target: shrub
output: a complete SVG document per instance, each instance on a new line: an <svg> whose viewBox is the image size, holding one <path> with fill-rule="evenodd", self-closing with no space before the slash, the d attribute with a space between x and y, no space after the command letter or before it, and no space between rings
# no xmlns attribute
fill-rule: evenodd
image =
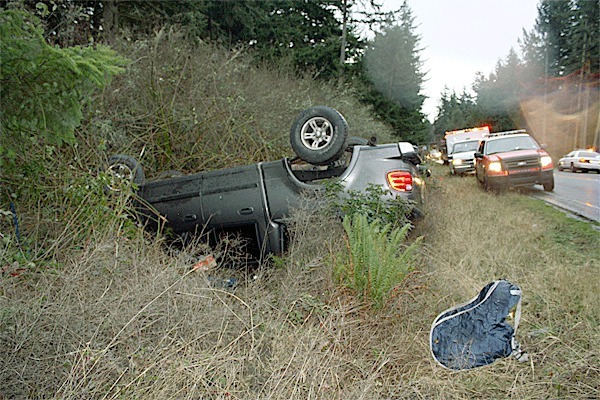
<svg viewBox="0 0 600 400"><path fill-rule="evenodd" d="M371 183L364 192L354 191L349 191L347 195L341 195L342 189L340 182L333 181L326 184L326 195L330 201L333 213L344 215L352 215L358 213L366 216L367 220L371 222L378 220L385 224L390 224L394 227L402 227L410 223L409 215L411 214L412 206L410 202L400 197L395 197L391 198L388 192L379 186Z"/></svg>
<svg viewBox="0 0 600 400"><path fill-rule="evenodd" d="M123 71L127 60L106 46L62 48L46 44L38 18L18 10L0 10L0 132L0 170L3 186L0 195L0 207L6 208L11 204L15 218L23 222L23 242L5 233L3 237L8 254L22 265L21 258L32 260L43 258L69 244L86 240L98 226L107 226L107 202L102 193L102 182L83 164L88 149L76 142L76 131L84 118L84 112L96 90L105 88L113 76ZM42 237L45 243L40 244Z"/></svg>

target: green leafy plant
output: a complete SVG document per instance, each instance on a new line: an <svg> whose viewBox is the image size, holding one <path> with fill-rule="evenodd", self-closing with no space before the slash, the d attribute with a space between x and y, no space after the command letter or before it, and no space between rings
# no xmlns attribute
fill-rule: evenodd
<svg viewBox="0 0 600 400"><path fill-rule="evenodd" d="M393 228L391 224L383 224L377 220L370 222L365 214L355 213L344 217L343 226L347 236L347 253L337 255L335 265L335 273L337 280L357 293L360 298L370 303L377 308L383 307L393 294L393 290L405 277L412 268L413 252L419 241L417 240L408 246L404 245L410 226L407 224L402 227Z"/></svg>
<svg viewBox="0 0 600 400"><path fill-rule="evenodd" d="M16 255L30 261L45 258L61 249L86 240L97 227L109 225L106 220L108 206L101 189L101 182L90 175L90 170L84 164L90 157L76 140L76 135L95 92L106 87L113 76L122 72L128 61L106 46L85 47L77 46L64 48L49 45L44 38L40 22L35 16L16 9L0 10L0 133L0 172L3 185L0 194L0 203L3 208L12 203L23 224L23 240L19 247L15 247L16 241L4 235ZM118 226L122 225L121 215L115 216ZM40 237L53 238L41 245ZM28 264L18 259L19 265Z"/></svg>
<svg viewBox="0 0 600 400"><path fill-rule="evenodd" d="M364 192L352 191L342 196L342 187L340 181L333 181L326 184L326 195L330 202L331 212L343 215L353 215L358 213L366 216L367 220L371 222L377 220L381 221L384 224L390 224L394 227L402 227L410 223L409 217L412 209L412 204L408 201L400 197L393 197L385 190L380 186L371 183Z"/></svg>
<svg viewBox="0 0 600 400"><path fill-rule="evenodd" d="M127 60L106 46L86 47L77 46L66 48L53 47L46 43L39 21L36 17L17 10L1 10L0 15L0 80L2 87L0 94L0 121L3 133L13 139L12 144L18 144L24 138L42 139L49 144L75 143L74 131L83 118L83 105L91 100L91 96L94 90L104 88L113 76L124 71ZM3 140L0 151L12 159L16 156L14 148L9 145L7 140Z"/></svg>

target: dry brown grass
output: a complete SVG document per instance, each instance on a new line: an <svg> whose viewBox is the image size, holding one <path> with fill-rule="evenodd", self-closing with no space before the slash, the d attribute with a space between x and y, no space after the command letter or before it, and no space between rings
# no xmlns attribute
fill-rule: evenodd
<svg viewBox="0 0 600 400"><path fill-rule="evenodd" d="M600 351L600 332L599 328L600 300L598 285L600 235L585 223L574 220L536 200L530 199L517 192L495 195L481 192L472 178L455 178L445 175L441 169L435 200L430 201L430 216L425 231L430 248L429 269L432 273L429 281L434 295L431 300L438 310L476 294L483 284L495 279L506 278L522 287L524 307L523 316L518 335L532 360L527 364L519 364L511 359L480 371L457 375L455 379L465 389L472 385L477 397L505 398L596 398L600 393ZM468 398L468 392L463 392L456 398Z"/></svg>
<svg viewBox="0 0 600 400"><path fill-rule="evenodd" d="M547 210L516 192L497 196L481 192L471 178L451 178L441 169L430 183L428 215L414 234L425 236L421 268L400 287L394 303L377 313L358 303L352 295L333 285L327 259L331 249L340 246L341 229L337 223L307 210L298 210L291 228L295 239L289 256L250 272L221 268L207 273L189 271L195 256L207 249L195 246L180 252L166 252L163 244L143 238L94 240L85 249L73 253L63 267L20 277L3 277L0 286L0 393L6 398L260 399L498 399L597 398L600 393L598 261L587 258L571 243L556 244L554 234L567 223L559 211ZM518 334L532 361L522 364L511 358L468 372L449 372L436 365L428 350L429 325L440 311L474 296L489 281L504 277L520 285L524 292L523 318ZM232 290L214 283L214 278L238 277L240 283ZM598 235L587 233L585 247L598 244Z"/></svg>

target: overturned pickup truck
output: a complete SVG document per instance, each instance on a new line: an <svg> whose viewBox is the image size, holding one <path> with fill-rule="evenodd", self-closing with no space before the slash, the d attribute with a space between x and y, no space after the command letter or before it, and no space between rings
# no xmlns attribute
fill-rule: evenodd
<svg viewBox="0 0 600 400"><path fill-rule="evenodd" d="M413 215L422 215L424 188L422 161L412 145L406 142L377 145L374 139L369 140L348 136L348 124L341 114L329 107L316 106L306 110L295 120L290 133L290 142L298 158L274 161L186 175L173 176L153 181L145 181L143 169L134 158L124 155L112 155L108 161L107 170L112 182L127 180L136 184L139 201L137 208L142 220L152 229L158 229L159 223L179 235L201 232L237 231L251 237L259 259L270 253L281 254L286 248L285 222L291 209L299 205L303 192L324 190L324 181L334 178L338 179L345 193L352 191L364 191L372 184L385 189L387 197L401 197L413 205Z"/></svg>

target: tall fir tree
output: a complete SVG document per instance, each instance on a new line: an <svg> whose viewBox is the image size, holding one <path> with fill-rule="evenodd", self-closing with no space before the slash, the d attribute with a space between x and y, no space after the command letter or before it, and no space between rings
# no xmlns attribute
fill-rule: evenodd
<svg viewBox="0 0 600 400"><path fill-rule="evenodd" d="M371 93L371 101L377 113L395 128L397 135L405 140L423 143L426 139L428 125L421 110L425 97L421 93L425 74L421 71L422 65L419 46L420 38L415 32L415 20L408 5L405 0L400 10L399 24L391 24L383 28L367 46L364 57L365 74L375 91ZM381 95L383 99L376 99Z"/></svg>
<svg viewBox="0 0 600 400"><path fill-rule="evenodd" d="M477 106L480 113L480 119L484 122L490 125L493 131L499 131L510 130L522 127L522 120L520 112L520 103L523 93L523 70L521 61L515 51L511 49L507 57L497 63L495 71L486 78L482 75L479 75L474 85L477 101Z"/></svg>
<svg viewBox="0 0 600 400"><path fill-rule="evenodd" d="M424 96L420 94L423 83L424 75L421 71L422 63L420 59L419 36L415 33L414 18L410 9L405 1L401 9L400 24L387 26L380 32L368 46L365 53L365 63L367 72L375 87L388 98L394 100L403 107L420 109L424 100Z"/></svg>
<svg viewBox="0 0 600 400"><path fill-rule="evenodd" d="M575 73L584 68L593 74L600 72L600 33L598 29L598 22L600 18L600 5L598 0L572 0L564 1L542 0L538 8L538 16L534 27L530 32L525 32L521 44L524 61L528 68L550 77L560 77Z"/></svg>

